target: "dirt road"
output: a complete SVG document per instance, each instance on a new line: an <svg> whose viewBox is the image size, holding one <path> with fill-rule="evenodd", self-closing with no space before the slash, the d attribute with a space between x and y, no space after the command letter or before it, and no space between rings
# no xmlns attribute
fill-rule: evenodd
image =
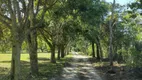
<svg viewBox="0 0 142 80"><path fill-rule="evenodd" d="M92 66L92 65L89 61L87 56L79 55L78 53L74 52L73 53L73 57L70 62L66 63L62 73L61 76L54 78L50 79L53 80L104 80L97 74L97 70L95 70Z"/></svg>

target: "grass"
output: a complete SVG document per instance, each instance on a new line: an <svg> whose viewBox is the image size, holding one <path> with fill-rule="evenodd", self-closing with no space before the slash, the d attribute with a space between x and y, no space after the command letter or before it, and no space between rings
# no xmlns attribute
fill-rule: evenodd
<svg viewBox="0 0 142 80"><path fill-rule="evenodd" d="M38 53L38 61L39 71L39 75L35 76L33 76L29 79L32 80L48 80L53 77L62 73L62 68L64 67L63 64L64 63L72 57L72 55L69 55L64 58L60 59L62 60L57 60L57 63L56 64L50 63L50 54L48 53ZM2 54L1 52L0 57L0 80L9 80L10 69L11 61L11 54ZM30 80L28 79L27 79L29 75L30 69L29 54L21 54L21 75L20 73L21 77L20 75L21 80Z"/></svg>
<svg viewBox="0 0 142 80"><path fill-rule="evenodd" d="M0 56L0 67L10 68L11 54L5 54L1 53ZM39 59L50 59L50 54L48 53L39 53L38 56ZM29 54L21 54L21 61L25 61L29 62ZM39 60L39 62L42 62L42 60Z"/></svg>

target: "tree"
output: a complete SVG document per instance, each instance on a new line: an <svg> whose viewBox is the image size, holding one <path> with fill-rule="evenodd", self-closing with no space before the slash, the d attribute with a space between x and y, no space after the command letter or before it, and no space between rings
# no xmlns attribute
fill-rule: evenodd
<svg viewBox="0 0 142 80"><path fill-rule="evenodd" d="M49 45L51 53L51 59L50 59L52 63L56 63L55 54L55 47L56 45L55 40L56 32L55 34L56 30L54 26L50 26L46 25L45 24L46 28L39 30L40 34L41 34L44 41ZM48 28L47 29L47 27L48 27Z"/></svg>
<svg viewBox="0 0 142 80"><path fill-rule="evenodd" d="M40 26L43 21L44 15L47 9L54 5L55 3L55 1L47 6L47 1L45 0L45 3L42 5L40 4L44 3L39 0L37 2L37 5L34 6L34 3L37 1L32 0L27 1L25 0L8 0L6 1L2 0L1 2L0 15L0 21L3 23L10 29L12 38L11 37L12 45L12 55L11 72L11 80L19 80L20 76L20 56L21 46L25 38L25 36L31 34L32 44L33 48L35 48L36 49L36 32L36 28ZM35 60L31 60L31 66L32 74L35 70L37 73L38 68L32 67L33 66L33 62L36 62L34 63L37 67L37 63L36 56L37 58L36 50L33 53L32 51L33 51L30 46L31 51L30 50L32 58L34 55L36 57L29 59L34 59ZM36 19L40 11L42 16L41 15L40 20L36 25L34 19ZM32 53L34 54L33 56ZM32 41L34 41L33 43ZM30 33L31 32L33 33Z"/></svg>
<svg viewBox="0 0 142 80"><path fill-rule="evenodd" d="M102 24L102 16L104 16L107 12L107 7L106 2L100 1L96 0L98 1L92 2L90 0L90 4L87 4L88 10L85 11L81 13L81 17L82 15L81 19L84 23L88 25L84 31L84 34L83 32L85 39L86 37L88 41L89 40L92 45L92 57L95 57L94 50L94 44L95 42L96 46L97 59L100 59L100 55L102 55L102 51L100 41L100 36L99 38L100 34L100 24Z"/></svg>
<svg viewBox="0 0 142 80"><path fill-rule="evenodd" d="M140 37L141 30L140 26L142 25L140 25L141 21L141 12L138 11L141 9L142 9L140 5L141 3L141 1L136 1L136 2L129 4L129 7L132 9L123 12L122 15L123 13L122 21L124 21L120 24L122 24L124 28L123 32L124 30L123 35L125 36L121 39L123 39L122 44L122 52L123 60L125 60L128 65L133 68L134 67L139 67L141 66L141 62L140 64L139 62L141 55L141 48L140 50L141 42L141 35Z"/></svg>
<svg viewBox="0 0 142 80"><path fill-rule="evenodd" d="M20 8L19 4L17 0L12 1L10 0L6 1L2 1L2 2L1 6L2 4L4 5L8 8L7 9L3 8L1 8L2 11L0 13L2 18L0 20L2 22L6 22L4 23L9 29L10 27L12 39L12 55L11 70L11 80L19 80L20 72L20 56L21 46L24 39L23 36L24 38L24 30L23 32L25 25L26 27L27 21L22 21L23 19L27 20L27 18L22 18L21 11L20 13ZM5 15L3 14L7 13L11 16ZM22 14L26 15L28 14L24 13ZM6 11L8 12L3 12ZM22 1L21 3L23 3ZM13 5L13 9L12 7Z"/></svg>
<svg viewBox="0 0 142 80"><path fill-rule="evenodd" d="M112 14L111 15L111 19L109 25L109 32L110 30L109 37L109 56L110 62L110 66L113 66L113 57L112 59L113 55L112 56L113 52L112 54L113 48L113 44L112 46L113 38L113 31L112 26L113 28L112 23L112 21L114 17L114 12L115 4L115 0L113 0L112 8L111 12Z"/></svg>
<svg viewBox="0 0 142 80"><path fill-rule="evenodd" d="M36 27L42 27L42 23L44 22L44 18L46 11L52 7L57 1L58 0L46 1L46 0L42 2L39 0L37 1L37 5L35 5L36 1L32 0L32 2L30 6L30 10L29 14L30 18L30 28L34 29L32 31L32 33L31 31L29 35L28 33L28 37L27 40L28 38L29 52L30 56L31 70L32 74L37 74L38 72L38 67L37 52L37 31ZM42 11L39 10L39 7L43 7ZM46 4L49 2L50 2L50 4ZM37 18L40 16L42 18ZM35 9L36 7L36 11L35 13Z"/></svg>

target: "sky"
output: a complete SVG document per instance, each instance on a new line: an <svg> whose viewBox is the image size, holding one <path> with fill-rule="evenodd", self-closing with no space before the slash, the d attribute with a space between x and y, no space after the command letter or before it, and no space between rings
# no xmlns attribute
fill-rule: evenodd
<svg viewBox="0 0 142 80"><path fill-rule="evenodd" d="M118 3L122 5L125 5L129 3L136 1L134 0L116 0L116 3ZM113 0L104 0L108 2L113 2Z"/></svg>

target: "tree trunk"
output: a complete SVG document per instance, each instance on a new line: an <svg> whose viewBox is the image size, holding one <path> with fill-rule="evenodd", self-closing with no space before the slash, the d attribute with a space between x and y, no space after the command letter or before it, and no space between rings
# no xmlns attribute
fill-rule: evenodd
<svg viewBox="0 0 142 80"><path fill-rule="evenodd" d="M51 48L51 63L56 63L55 54L55 44L53 42L53 46Z"/></svg>
<svg viewBox="0 0 142 80"><path fill-rule="evenodd" d="M64 47L65 46L61 45L61 58L64 58L65 54L64 56L65 53L64 52Z"/></svg>
<svg viewBox="0 0 142 80"><path fill-rule="evenodd" d="M61 56L60 52L61 54L61 49L59 45L58 48L58 60L60 60L60 54Z"/></svg>
<svg viewBox="0 0 142 80"><path fill-rule="evenodd" d="M19 80L20 76L20 58L21 48L23 40L21 38L22 34L21 36L19 32L18 34L16 30L15 30L11 32L12 34L12 53L11 66L11 80Z"/></svg>
<svg viewBox="0 0 142 80"><path fill-rule="evenodd" d="M113 61L114 61L118 60L117 47L116 45L113 49L114 49L113 52L114 53L113 57Z"/></svg>
<svg viewBox="0 0 142 80"><path fill-rule="evenodd" d="M99 37L97 37L97 43L99 48L100 58L101 60L103 58L103 54L101 45Z"/></svg>
<svg viewBox="0 0 142 80"><path fill-rule="evenodd" d="M110 62L110 66L113 66L113 54L112 56L113 48L113 43L112 45L113 37L113 31L112 26L113 28L112 23L112 22L114 15L115 1L116 0L113 0L112 9L111 13L112 11L111 18L109 25L110 34L109 35L109 56Z"/></svg>
<svg viewBox="0 0 142 80"><path fill-rule="evenodd" d="M99 47L98 43L96 43L96 47L97 59L100 60L100 58Z"/></svg>
<svg viewBox="0 0 142 80"><path fill-rule="evenodd" d="M31 73L34 75L38 74L38 64L37 51L37 34L36 30L32 31L28 36L28 45L29 49L30 63L31 69Z"/></svg>
<svg viewBox="0 0 142 80"><path fill-rule="evenodd" d="M92 42L92 56L94 59L95 55L94 44L93 40Z"/></svg>
<svg viewBox="0 0 142 80"><path fill-rule="evenodd" d="M102 47L99 41L99 45L100 55L101 59L103 59L103 54Z"/></svg>
<svg viewBox="0 0 142 80"><path fill-rule="evenodd" d="M28 35L28 42L29 52L30 60L31 74L36 75L38 74L38 64L37 51L37 30L36 29L31 31L30 32ZM34 28L36 23L35 24L35 19L36 19L34 15L34 1L32 0L31 2L29 14L30 18L29 17L30 21L30 24L29 29L32 28Z"/></svg>
<svg viewBox="0 0 142 80"><path fill-rule="evenodd" d="M121 44L120 48L121 52L119 54L119 60L117 61L121 61L119 62L123 61L123 54L122 56L123 49L123 45Z"/></svg>

